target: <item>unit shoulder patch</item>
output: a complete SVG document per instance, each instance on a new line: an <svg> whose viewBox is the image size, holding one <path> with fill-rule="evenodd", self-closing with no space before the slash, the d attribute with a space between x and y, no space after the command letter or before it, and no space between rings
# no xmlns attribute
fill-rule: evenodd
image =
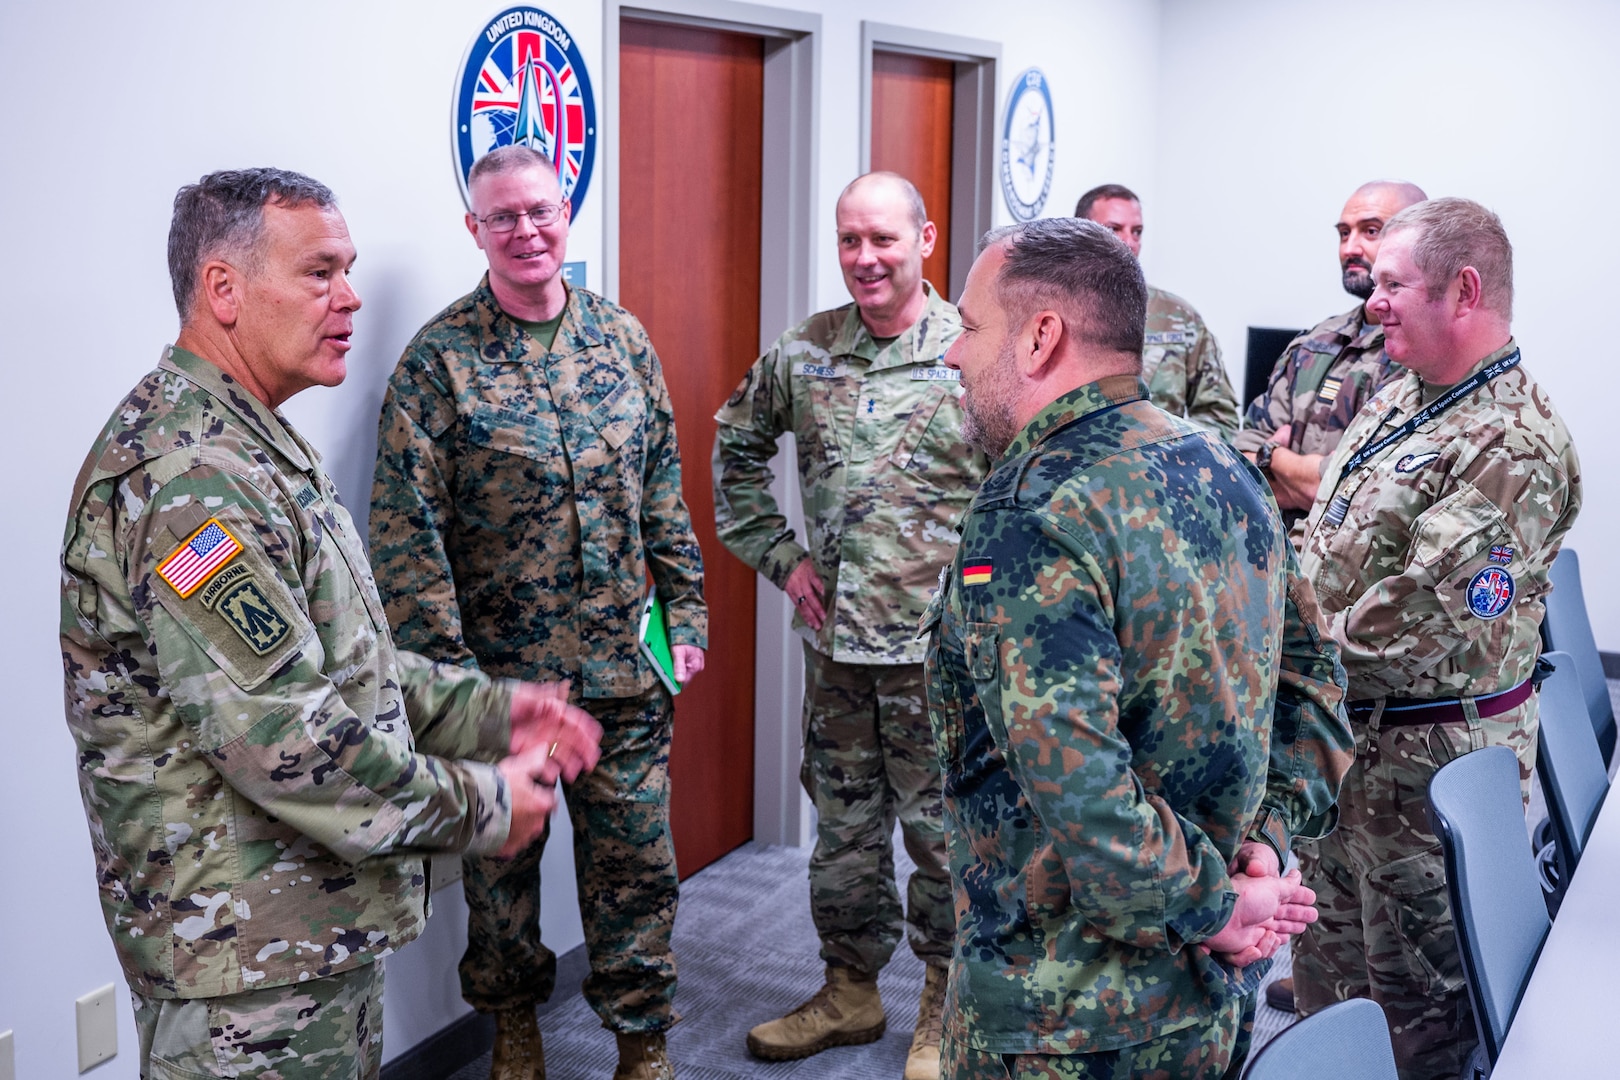
<svg viewBox="0 0 1620 1080"><path fill-rule="evenodd" d="M215 601L214 608L258 655L263 656L285 639L290 629L290 622L277 608L249 574L222 592Z"/></svg>

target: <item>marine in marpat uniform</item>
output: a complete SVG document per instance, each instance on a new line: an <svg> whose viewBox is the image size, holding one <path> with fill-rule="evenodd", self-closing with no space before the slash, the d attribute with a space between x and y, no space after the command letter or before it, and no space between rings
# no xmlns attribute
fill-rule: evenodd
<svg viewBox="0 0 1620 1080"><path fill-rule="evenodd" d="M1297 550L1303 538L1302 525L1314 499L1326 458L1337 447L1345 428L1378 389L1403 373L1385 354L1382 331L1364 303L1330 318L1290 342L1276 364L1265 391L1248 406L1244 430L1235 436L1232 443L1259 466L1272 487ZM1425 198L1418 186L1400 181L1375 181L1363 185L1347 200L1337 224L1342 282L1346 291L1364 301L1372 294L1371 272L1386 222L1398 211Z"/></svg>
<svg viewBox="0 0 1620 1080"><path fill-rule="evenodd" d="M810 865L812 910L827 971L824 989L785 1017L757 1026L748 1035L751 1052L770 1059L800 1058L831 1047L880 1038L886 1023L875 980L901 937L902 910L894 879L891 835L897 818L916 869L910 880L904 918L908 940L929 969L905 1074L909 1080L937 1077L940 1008L953 924L940 815L939 770L928 729L916 622L957 542L954 522L984 474L986 460L960 441L959 383L940 358L960 330L955 310L922 277L922 261L933 247L935 230L913 185L898 176L878 172L853 181L837 201L838 254L854 304L818 314L788 332L756 362L718 414L714 467L717 533L732 552L785 591L795 604L794 628L805 638L805 735L802 779L818 811L817 839ZM795 433L807 543L799 543L770 492L770 461L784 432Z"/></svg>
<svg viewBox="0 0 1620 1080"><path fill-rule="evenodd" d="M1344 678L1261 477L1214 434L1149 404L1139 373L1146 289L1136 262L1095 223L1049 218L992 232L968 279L961 306L964 332L946 358L962 375L970 437L997 460L963 523L961 547L924 619L930 711L944 771L946 820L958 925L947 996L943 1075L960 1080L1009 1077L1219 1077L1242 1062L1246 1016L1269 955L1312 918L1310 891L1279 871L1295 836L1317 837L1332 826L1335 790L1351 759L1349 732L1340 712Z"/></svg>
<svg viewBox="0 0 1620 1080"><path fill-rule="evenodd" d="M1322 899L1322 921L1298 942L1294 964L1297 1003L1307 1014L1350 996L1370 996L1386 1010L1402 1080L1457 1077L1477 1039L1447 903L1443 857L1426 820L1423 797L1433 773L1453 757L1499 743L1516 750L1527 786L1537 731L1537 704L1530 677L1537 659L1549 568L1581 505L1579 466L1569 433L1511 337L1512 249L1496 215L1467 199L1442 199L1415 205L1386 223L1369 311L1382 322L1387 352L1408 371L1376 395L1350 425L1330 462L1307 528L1303 568L1315 587L1346 669L1358 757L1341 793L1341 828L1318 845L1319 863L1306 872Z"/></svg>
<svg viewBox="0 0 1620 1080"><path fill-rule="evenodd" d="M562 279L569 213L550 162L528 147L512 145L481 157L470 172L467 226L488 260L489 273L476 289L433 318L410 343L388 385L381 418L370 530L388 614L402 643L436 659L498 675L570 681L574 699L603 724L602 761L593 773L566 787L590 971L582 989L619 1044L618 1080L662 1080L672 1074L664 1032L675 1022L676 965L670 942L679 891L669 820L669 763L674 702L637 644L648 571L666 610L677 680L686 681L702 669L707 636L701 557L684 501L673 413L659 360L642 326L628 311ZM460 966L463 997L497 1019L494 1080L528 1080L544 1076L543 1049L534 1011L554 990L556 957L542 942L539 918L543 837L513 860L464 860L469 942Z"/></svg>
<svg viewBox="0 0 1620 1080"><path fill-rule="evenodd" d="M1189 418L1230 440L1239 428L1239 406L1217 342L1197 311L1181 297L1149 285L1141 377L1148 385L1151 402L1173 415ZM1144 227L1140 200L1130 189L1118 184L1104 184L1085 192L1076 205L1075 216L1102 223L1139 258Z"/></svg>
<svg viewBox="0 0 1620 1080"><path fill-rule="evenodd" d="M277 409L300 389L342 382L357 297L347 280L355 252L330 190L298 173L262 169L212 174L178 193L168 245L175 297L183 323L178 341L115 409L76 480L63 546L61 632L67 704L107 925L134 1000L142 1077L378 1076L382 1031L380 959L421 933L426 899L423 856L438 850L511 854L539 833L555 800L545 785L594 762L597 726L553 688L492 680L395 649L360 538L317 454Z"/></svg>

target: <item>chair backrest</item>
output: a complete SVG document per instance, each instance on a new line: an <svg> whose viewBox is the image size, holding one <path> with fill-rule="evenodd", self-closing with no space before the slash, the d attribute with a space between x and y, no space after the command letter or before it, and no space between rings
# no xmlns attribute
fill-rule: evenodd
<svg viewBox="0 0 1620 1080"><path fill-rule="evenodd" d="M1526 833L1517 756L1506 746L1492 746L1464 755L1439 769L1430 784L1428 799L1431 822L1444 850L1448 888L1459 947L1481 1041L1491 1064L1495 1063L1550 925L1532 855L1526 843L1505 843L1502 838Z"/></svg>
<svg viewBox="0 0 1620 1080"><path fill-rule="evenodd" d="M1250 1061L1244 1080L1394 1080L1398 1076L1385 1014L1376 1002L1359 998L1336 1003L1288 1027L1269 1042Z"/></svg>
<svg viewBox="0 0 1620 1080"><path fill-rule="evenodd" d="M1583 695L1574 659L1564 652L1545 653L1545 659L1557 670L1543 682L1539 694L1539 741L1537 768L1548 806L1566 883L1578 864L1583 847L1608 789L1609 781Z"/></svg>
<svg viewBox="0 0 1620 1080"><path fill-rule="evenodd" d="M1582 590L1579 560L1575 551L1566 547L1561 549L1550 571L1552 590L1547 598L1543 635L1546 650L1566 652L1573 657L1582 690L1606 768L1612 760L1616 744L1616 720L1600 656L1590 624Z"/></svg>
<svg viewBox="0 0 1620 1080"><path fill-rule="evenodd" d="M1248 327L1243 398L1240 406L1244 409L1267 388L1273 371L1289 342L1304 331L1298 330L1274 328Z"/></svg>

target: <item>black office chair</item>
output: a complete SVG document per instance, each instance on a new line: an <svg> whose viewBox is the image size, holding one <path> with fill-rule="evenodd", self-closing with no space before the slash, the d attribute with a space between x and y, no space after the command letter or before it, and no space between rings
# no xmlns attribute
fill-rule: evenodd
<svg viewBox="0 0 1620 1080"><path fill-rule="evenodd" d="M1610 785L1580 684L1577 665L1567 652L1544 653L1544 659L1556 669L1542 684L1539 693L1539 739L1537 771L1546 800L1559 860L1560 879L1566 886L1578 863L1585 843Z"/></svg>
<svg viewBox="0 0 1620 1080"><path fill-rule="evenodd" d="M1396 1080L1397 1071L1385 1014L1380 1006L1369 999L1350 999L1328 1007L1286 1028L1252 1057L1244 1075L1245 1080Z"/></svg>
<svg viewBox="0 0 1620 1080"><path fill-rule="evenodd" d="M1606 770L1612 761L1616 745L1616 720L1600 656L1590 624L1582 590L1579 561L1575 551L1566 547L1561 550L1549 572L1553 588L1546 601L1546 613L1542 628L1544 650L1567 652L1573 659Z"/></svg>
<svg viewBox="0 0 1620 1080"><path fill-rule="evenodd" d="M1304 331L1278 328L1248 327L1245 364L1244 395L1241 405L1244 409L1267 388L1273 370L1289 342Z"/></svg>
<svg viewBox="0 0 1620 1080"><path fill-rule="evenodd" d="M1448 889L1460 952L1484 1056L1489 1065L1494 1066L1551 923L1531 855L1523 843L1504 843L1501 838L1522 835L1525 825L1517 757L1507 746L1492 746L1464 755L1441 768L1432 779L1428 795L1430 821L1444 851Z"/></svg>

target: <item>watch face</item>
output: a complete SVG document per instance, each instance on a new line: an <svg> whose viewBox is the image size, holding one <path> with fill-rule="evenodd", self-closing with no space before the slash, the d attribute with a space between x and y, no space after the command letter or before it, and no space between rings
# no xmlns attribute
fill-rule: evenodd
<svg viewBox="0 0 1620 1080"><path fill-rule="evenodd" d="M1256 455L1256 466L1263 470L1269 469L1277 444L1268 442L1262 446Z"/></svg>

